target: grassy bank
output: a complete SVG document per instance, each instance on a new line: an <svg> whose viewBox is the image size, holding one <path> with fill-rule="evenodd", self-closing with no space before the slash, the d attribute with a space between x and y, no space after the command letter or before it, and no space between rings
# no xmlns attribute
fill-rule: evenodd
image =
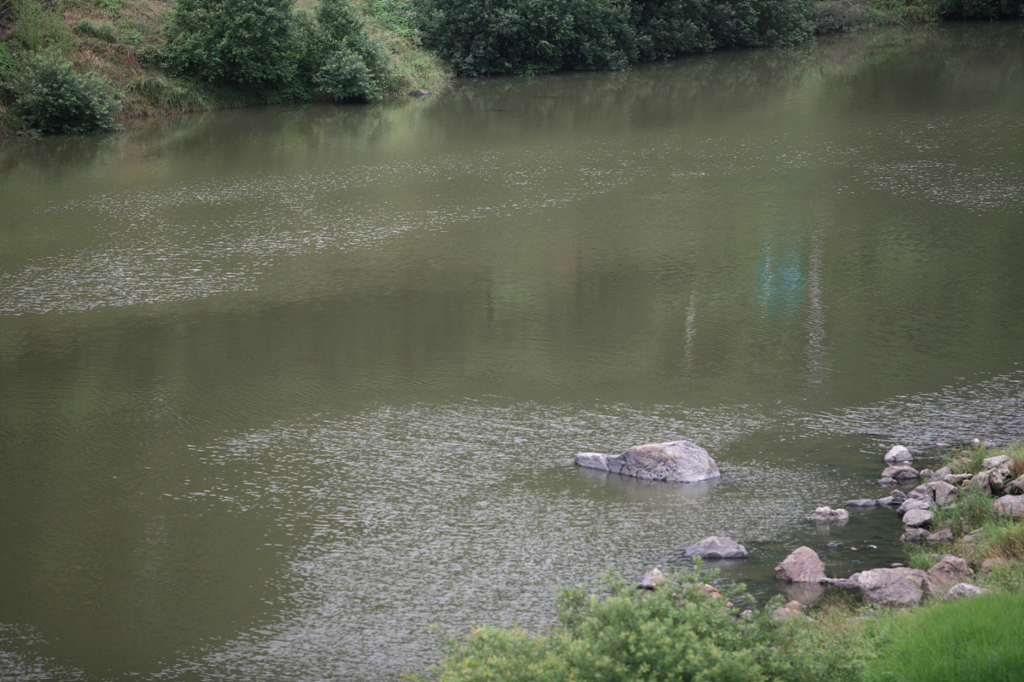
<svg viewBox="0 0 1024 682"><path fill-rule="evenodd" d="M359 38L317 35L318 11L331 0L127 0L0 0L0 136L47 127L23 103L44 90L38 82L57 82L77 90L78 105L111 115L114 123L134 118L276 101L377 99L421 88L436 90L450 80L453 70L460 75L533 74L564 69L620 69L633 62L716 48L783 46L807 41L812 35L935 21L944 18L1024 18L1024 0L624 0L494 0L494 5L473 0L350 0L360 19ZM277 39L247 39L261 47L252 54L260 63L239 66L234 74L223 71L224 54L209 54L210 45L187 44L172 17L176 2L231 7L274 4L290 13L288 39L297 41L282 52L291 62L291 78L283 70L277 82L265 74L271 66L265 54ZM50 55L48 66L33 61L40 54ZM218 68L203 70L204 57ZM75 130L55 124L53 130Z"/></svg>
<svg viewBox="0 0 1024 682"><path fill-rule="evenodd" d="M698 681L877 682L1011 682L1019 679L1024 663L1020 624L1024 619L1024 522L999 517L992 511L992 498L964 486L956 503L937 512L933 528L956 528L954 543L910 550L909 563L927 570L947 553L965 558L976 572L974 583L990 593L950 602L934 596L920 606L901 610L860 604L851 593L834 593L806 616L777 621L772 615L782 602L779 597L759 609L739 585L718 592L705 584L715 574L702 572L701 565L663 580L653 592L639 590L618 576L609 574L596 583L563 590L559 599L559 625L541 633L482 627L460 638L448 637L443 661L423 675L408 674L409 682L533 681L566 682ZM945 463L961 473L978 473L986 456L1010 455L1010 474L1024 474L1024 444L998 450L968 450L951 454Z"/></svg>
<svg viewBox="0 0 1024 682"><path fill-rule="evenodd" d="M0 138L28 130L33 126L17 105L25 87L19 80L33 60L45 55L55 64L70 64L74 75L96 75L98 82L83 85L86 97L108 98L116 103L115 123L141 117L174 115L183 112L283 101L335 99L323 90L293 88L287 92L274 92L229 81L205 78L183 72L168 63L167 30L175 0L0 0ZM407 26L409 17L395 14L380 0L358 0L352 3L364 25L362 31L383 54L389 71L387 95L396 95L420 88L435 90L444 87L451 75L441 61L417 45L414 31ZM294 8L296 25L307 26L314 22L317 0L298 0Z"/></svg>

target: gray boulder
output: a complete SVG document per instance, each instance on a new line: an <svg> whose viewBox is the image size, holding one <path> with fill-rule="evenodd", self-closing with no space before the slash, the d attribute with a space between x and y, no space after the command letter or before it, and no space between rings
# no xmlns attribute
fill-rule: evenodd
<svg viewBox="0 0 1024 682"><path fill-rule="evenodd" d="M890 449L884 457L884 462L891 464L898 464L909 462L913 460L913 456L905 446L897 445Z"/></svg>
<svg viewBox="0 0 1024 682"><path fill-rule="evenodd" d="M574 458L574 462L580 466L634 477L645 480L672 482L696 482L719 477L720 473L717 465L706 450L688 441L681 440L673 442L635 446L618 455L606 456L599 453L578 453Z"/></svg>
<svg viewBox="0 0 1024 682"><path fill-rule="evenodd" d="M1014 495L1024 494L1024 474L1004 486L1004 493Z"/></svg>
<svg viewBox="0 0 1024 682"><path fill-rule="evenodd" d="M858 583L864 600L869 603L881 605L915 605L921 603L930 590L928 576L923 570L902 567L900 568L879 568L861 572L858 578Z"/></svg>
<svg viewBox="0 0 1024 682"><path fill-rule="evenodd" d="M820 583L825 577L825 566L815 551L806 546L802 546L793 551L785 560L775 567L775 579L788 583Z"/></svg>
<svg viewBox="0 0 1024 682"><path fill-rule="evenodd" d="M1003 467L1007 467L1014 462L1012 458L1006 455L999 455L983 459L983 467L988 470L991 470Z"/></svg>
<svg viewBox="0 0 1024 682"><path fill-rule="evenodd" d="M848 500L844 505L848 507L861 508L872 508L879 504L875 499L866 498L862 499Z"/></svg>
<svg viewBox="0 0 1024 682"><path fill-rule="evenodd" d="M993 509L998 516L1010 517L1016 520L1024 519L1024 495L1005 495L994 502Z"/></svg>
<svg viewBox="0 0 1024 682"><path fill-rule="evenodd" d="M947 588L975 574L964 559L951 555L946 555L926 572L933 586Z"/></svg>
<svg viewBox="0 0 1024 682"><path fill-rule="evenodd" d="M711 536L684 549L685 557L692 557L699 556L706 559L740 559L747 558L749 554L745 547L729 538L725 537Z"/></svg>
<svg viewBox="0 0 1024 682"><path fill-rule="evenodd" d="M932 516L932 511L927 509L912 509L904 514L902 521L905 526L910 527L922 527L930 523Z"/></svg>
<svg viewBox="0 0 1024 682"><path fill-rule="evenodd" d="M926 510L931 509L933 505L928 501L917 499L911 499L907 498L897 509L897 514L903 516L908 512L914 510Z"/></svg>
<svg viewBox="0 0 1024 682"><path fill-rule="evenodd" d="M944 543L953 541L953 531L949 528L945 528L936 532L932 533L926 538L929 543L934 544Z"/></svg>

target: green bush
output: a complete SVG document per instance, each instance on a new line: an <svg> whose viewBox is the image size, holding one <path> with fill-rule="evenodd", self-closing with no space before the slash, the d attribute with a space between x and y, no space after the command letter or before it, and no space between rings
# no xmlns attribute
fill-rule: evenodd
<svg viewBox="0 0 1024 682"><path fill-rule="evenodd" d="M1024 19L1024 0L938 0L938 7L940 15L946 18L957 19L992 19L1011 18Z"/></svg>
<svg viewBox="0 0 1024 682"><path fill-rule="evenodd" d="M707 3L702 0L633 0L633 20L637 37L638 55L641 60L650 60L669 57L689 52L710 51L717 46L710 30Z"/></svg>
<svg viewBox="0 0 1024 682"><path fill-rule="evenodd" d="M290 86L295 75L296 36L290 0L177 0L166 28L167 45L164 50L164 56L169 66L177 73L224 86L242 86L262 93L284 90Z"/></svg>
<svg viewBox="0 0 1024 682"><path fill-rule="evenodd" d="M119 128L113 120L120 108L108 87L94 74L81 75L76 73L70 63L48 55L37 55L28 61L24 70L15 77L14 88L16 94L15 107L27 126L45 133L92 133L109 132Z"/></svg>
<svg viewBox="0 0 1024 682"><path fill-rule="evenodd" d="M14 71L17 64L17 59L10 51L8 47L5 43L0 43L0 81L2 81L6 76Z"/></svg>
<svg viewBox="0 0 1024 682"><path fill-rule="evenodd" d="M848 635L831 629L826 636L799 623L776 623L765 609L744 617L722 598L715 598L702 589L706 578L698 572L672 575L653 592L640 591L616 575L607 575L595 585L583 585L563 591L559 600L561 626L543 634L531 634L521 629L477 628L465 638L449 640L449 655L433 670L439 682L461 682L489 680L496 682L556 681L647 682L754 682L764 680L788 680L792 682L842 681L856 679L860 669ZM425 679L412 675L409 680Z"/></svg>
<svg viewBox="0 0 1024 682"><path fill-rule="evenodd" d="M321 93L337 101L377 101L399 88L399 80L390 57L379 44L368 35L362 18L347 0L321 0L313 17L301 13L297 18L299 41L298 74L305 88L315 88Z"/></svg>
<svg viewBox="0 0 1024 682"><path fill-rule="evenodd" d="M621 69L635 58L635 36L631 25L629 5L611 0L428 0L421 12L426 18L423 28L424 44L437 52L458 72L467 76L506 74L541 74L563 69Z"/></svg>

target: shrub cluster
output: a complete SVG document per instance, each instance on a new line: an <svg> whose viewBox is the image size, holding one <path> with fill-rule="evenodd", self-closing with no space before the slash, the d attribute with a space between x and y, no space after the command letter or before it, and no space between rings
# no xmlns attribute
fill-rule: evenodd
<svg viewBox="0 0 1024 682"><path fill-rule="evenodd" d="M561 70L598 70L624 68L628 63L727 47L750 47L789 46L809 41L815 32L809 0L418 0L425 45L441 54L461 75L535 74Z"/></svg>
<svg viewBox="0 0 1024 682"><path fill-rule="evenodd" d="M52 55L43 54L32 57L14 79L15 107L21 117L28 126L44 133L97 133L114 131L120 127L113 122L121 106L107 85L95 74L82 75L75 72L71 64Z"/></svg>
<svg viewBox="0 0 1024 682"><path fill-rule="evenodd" d="M318 95L337 100L376 101L398 86L390 57L367 33L361 18L348 0L321 0L312 16L292 10L292 0L177 0L165 32L167 43L163 54L168 66L179 74L223 86L255 91L262 99L309 99Z"/></svg>
<svg viewBox="0 0 1024 682"><path fill-rule="evenodd" d="M467 638L449 641L449 654L433 672L439 682L467 682L471 680L490 680L494 682L577 681L713 682L774 680L839 682L856 679L861 669L856 654L842 633L834 633L829 646L824 646L815 632L796 623L777 623L763 610L743 615L721 596L712 596L704 587L705 576L698 572L677 574L662 582L654 592L640 591L617 575L608 575L595 585L584 585L563 591L560 598L560 627L537 635L518 629L477 628ZM417 675L408 675L410 681L424 680Z"/></svg>

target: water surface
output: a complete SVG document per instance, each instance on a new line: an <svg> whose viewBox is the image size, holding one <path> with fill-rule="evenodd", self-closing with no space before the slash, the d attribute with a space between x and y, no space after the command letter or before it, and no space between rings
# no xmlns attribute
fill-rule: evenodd
<svg viewBox="0 0 1024 682"><path fill-rule="evenodd" d="M846 528L818 529L802 519L816 506L883 494L874 484L886 449L899 441L930 458L935 441L1006 440L1024 432L1024 30L1010 23L958 25L834 39L800 50L715 53L608 74L463 82L442 96L378 107L309 107L231 111L138 125L118 136L13 141L0 154L0 680L384 680L437 659L430 622L460 633L474 623L549 625L555 617L553 588L593 578L609 567L635 579L651 567L682 568L681 549L710 534L729 535L752 550L751 560L722 567L722 581L744 580L760 600L776 593L771 568L800 543L816 548L834 576L900 559L899 524L890 510L855 511ZM576 450L618 452L633 444L682 438L707 446L724 472L720 482L659 486L576 469L569 461Z"/></svg>

